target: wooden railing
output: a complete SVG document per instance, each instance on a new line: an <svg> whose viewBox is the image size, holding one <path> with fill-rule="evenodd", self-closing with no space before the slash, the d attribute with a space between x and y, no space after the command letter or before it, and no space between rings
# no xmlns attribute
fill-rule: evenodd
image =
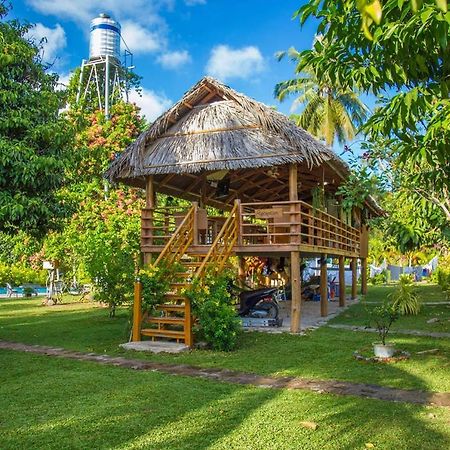
<svg viewBox="0 0 450 450"><path fill-rule="evenodd" d="M216 271L221 272L224 268L233 249L238 240L238 219L239 221L238 213L239 207L237 202L236 202L231 212L211 246L207 254L194 275L195 278L199 278L203 277L208 267L213 264Z"/></svg>
<svg viewBox="0 0 450 450"><path fill-rule="evenodd" d="M240 225L239 236L242 245L248 246L257 245L267 245L283 247L294 244L323 252L325 249L338 250L346 253L359 254L360 248L360 231L346 224L337 218L323 211L314 208L310 205L301 201L287 201L283 202L276 202L242 203L239 208L239 221Z"/></svg>
<svg viewBox="0 0 450 450"><path fill-rule="evenodd" d="M194 228L196 205L193 205L170 238L163 250L159 255L154 264L156 267L161 260L165 260L169 264L180 261L181 257L185 254L190 245L194 242Z"/></svg>
<svg viewBox="0 0 450 450"><path fill-rule="evenodd" d="M141 247L152 246L165 246L173 235L188 211L186 207L176 206L172 207L143 208L141 212Z"/></svg>

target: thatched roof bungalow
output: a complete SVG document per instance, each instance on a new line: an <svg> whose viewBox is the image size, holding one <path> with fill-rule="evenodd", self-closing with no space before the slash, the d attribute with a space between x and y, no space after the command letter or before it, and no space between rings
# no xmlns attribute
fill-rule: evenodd
<svg viewBox="0 0 450 450"><path fill-rule="evenodd" d="M287 256L290 260L292 291L292 331L298 331L300 320L300 257L308 255L340 257L340 276L343 276L344 258L352 258L354 271L357 257L363 261L363 291L366 285L367 228L364 224L364 217L381 214L381 210L371 198L362 209L346 215L340 208L336 190L349 174L348 165L329 148L293 123L289 118L273 109L238 92L210 77L205 77L189 90L181 99L162 115L113 162L105 175L110 181L145 188L147 204L142 213L142 248L145 261L150 262L152 255L159 254L156 264L164 257L171 261L180 261L188 255L192 258L192 277L202 276L207 265L222 268L231 254L243 257L251 255ZM155 191L194 202L192 209L181 212L160 211L155 203ZM326 315L326 264L322 278L322 313ZM207 206L230 212L221 217L209 217ZM345 302L345 287L341 282L340 301ZM352 294L356 297L356 271ZM156 336L155 331L147 331L148 335Z"/></svg>

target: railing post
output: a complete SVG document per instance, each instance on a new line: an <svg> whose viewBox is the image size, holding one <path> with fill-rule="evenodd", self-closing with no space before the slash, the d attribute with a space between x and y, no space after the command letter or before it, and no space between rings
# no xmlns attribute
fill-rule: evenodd
<svg viewBox="0 0 450 450"><path fill-rule="evenodd" d="M142 284L140 280L136 279L134 286L134 291L133 314L132 337L132 342L137 342L141 340L141 333L142 311L141 307L142 301Z"/></svg>
<svg viewBox="0 0 450 450"><path fill-rule="evenodd" d="M184 327L185 339L185 343L188 347L192 347L193 345L192 321L192 315L191 304L190 299L186 298L185 297L184 303L185 301L185 316Z"/></svg>
<svg viewBox="0 0 450 450"><path fill-rule="evenodd" d="M193 224L193 245L198 245L199 230L198 227L198 202L193 202L194 209Z"/></svg>
<svg viewBox="0 0 450 450"><path fill-rule="evenodd" d="M237 238L237 242L238 246L242 246L242 222L241 207L241 203L240 199L235 199L236 211L236 222Z"/></svg>

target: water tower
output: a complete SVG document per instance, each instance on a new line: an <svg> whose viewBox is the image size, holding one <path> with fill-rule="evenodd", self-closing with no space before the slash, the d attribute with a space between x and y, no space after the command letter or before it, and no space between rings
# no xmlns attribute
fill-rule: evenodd
<svg viewBox="0 0 450 450"><path fill-rule="evenodd" d="M105 116L109 118L110 107L119 99L124 98L128 101L127 76L128 70L134 67L128 67L128 61L132 59L132 55L121 36L121 28L119 23L106 14L103 13L91 21L89 60L82 60L77 96L77 103L82 102L88 98L98 103L98 108L104 112ZM123 62L121 62L121 41L125 47Z"/></svg>

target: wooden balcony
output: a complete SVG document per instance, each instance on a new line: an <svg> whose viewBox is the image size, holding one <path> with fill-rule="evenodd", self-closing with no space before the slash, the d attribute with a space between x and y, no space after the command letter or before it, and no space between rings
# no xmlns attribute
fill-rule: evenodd
<svg viewBox="0 0 450 450"><path fill-rule="evenodd" d="M366 241L361 230L348 225L334 216L318 209L307 203L299 201L261 202L243 203L237 201L237 211L236 216L238 232L237 241L233 248L233 253L237 255L257 255L261 256L271 254L285 255L292 251L299 251L304 254L316 255L323 254L352 257L365 256ZM169 208L142 209L141 247L144 253L158 254L165 246L186 215L188 209L168 207ZM194 203L196 210L193 222L193 241L189 249L190 253L202 253L206 252L219 234L228 216L208 216L205 209L199 208Z"/></svg>

